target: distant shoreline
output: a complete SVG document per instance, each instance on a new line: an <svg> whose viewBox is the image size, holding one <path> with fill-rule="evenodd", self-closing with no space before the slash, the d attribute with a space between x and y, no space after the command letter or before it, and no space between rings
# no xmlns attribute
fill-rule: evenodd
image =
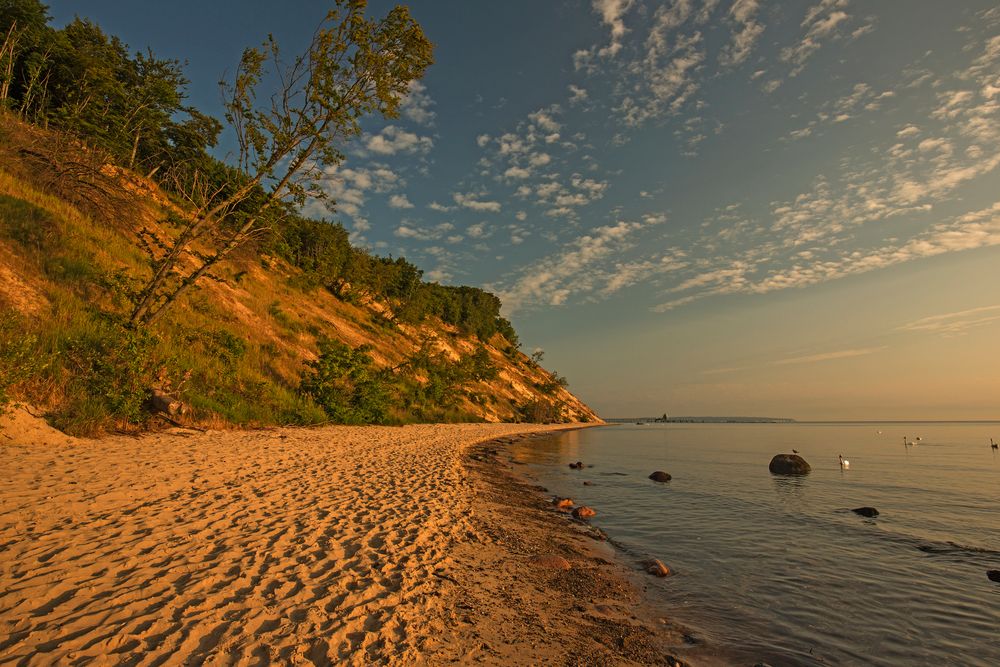
<svg viewBox="0 0 1000 667"><path fill-rule="evenodd" d="M604 417L605 422L609 425L632 424L636 423L653 424L701 423L706 424L786 424L805 425L828 424L1000 424L1000 418L992 419L896 419L844 420L802 420L787 418L724 417L685 417L669 418L665 421L661 418L642 417L626 418Z"/></svg>
<svg viewBox="0 0 1000 667"><path fill-rule="evenodd" d="M665 419L661 417L613 417L604 418L605 422L610 424L633 423L756 423L797 423L795 419L785 418L736 416L730 417L695 416L684 416L680 417L669 417Z"/></svg>

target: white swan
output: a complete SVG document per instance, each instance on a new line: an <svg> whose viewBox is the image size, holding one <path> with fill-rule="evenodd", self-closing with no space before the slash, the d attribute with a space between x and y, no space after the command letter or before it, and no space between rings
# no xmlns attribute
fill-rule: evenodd
<svg viewBox="0 0 1000 667"><path fill-rule="evenodd" d="M841 469L849 469L850 465L850 464L849 460L844 459L842 455L838 456Z"/></svg>

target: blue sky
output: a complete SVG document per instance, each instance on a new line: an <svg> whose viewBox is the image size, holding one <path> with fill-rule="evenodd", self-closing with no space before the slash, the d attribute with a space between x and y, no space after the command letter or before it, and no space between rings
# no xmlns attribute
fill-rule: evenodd
<svg viewBox="0 0 1000 667"><path fill-rule="evenodd" d="M568 377L572 388L603 414L764 414L802 418L1000 418L1000 147L1000 10L994 2L815 0L767 3L756 0L614 0L489 3L439 0L409 3L435 47L436 64L413 90L398 120L372 120L325 185L339 206L311 211L343 222L357 240L378 252L405 256L441 282L485 286L501 295L527 349L544 348L547 364ZM199 2L146 3L98 0L51 3L57 25L79 12L139 49L150 45L158 55L186 60L192 102L206 112L219 112L216 82L237 63L241 50L272 32L288 51L302 45L325 10L325 3ZM382 16L392 5L375 1L368 12Z"/></svg>

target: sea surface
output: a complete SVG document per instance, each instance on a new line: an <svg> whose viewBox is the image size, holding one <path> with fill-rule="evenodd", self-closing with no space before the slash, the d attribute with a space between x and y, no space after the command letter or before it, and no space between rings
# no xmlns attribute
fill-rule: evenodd
<svg viewBox="0 0 1000 667"><path fill-rule="evenodd" d="M797 423L793 424L658 424L613 426L573 431L516 445L511 452L526 472L555 495L568 496L599 511L593 520L622 550L626 561L658 557L677 572L673 577L649 580L654 595L710 644L731 647L773 665L1000 665L1000 584L987 580L987 569L1000 569L1000 454L990 448L989 437L1000 440L999 423ZM795 449L813 466L805 477L774 476L767 469L772 456ZM880 516L869 520L850 511L861 506L877 507ZM654 470L668 471L674 479L661 485L646 478ZM581 471L567 467L578 459L589 466ZM845 471L837 462L840 454L851 464ZM904 446L904 436L916 444Z"/></svg>

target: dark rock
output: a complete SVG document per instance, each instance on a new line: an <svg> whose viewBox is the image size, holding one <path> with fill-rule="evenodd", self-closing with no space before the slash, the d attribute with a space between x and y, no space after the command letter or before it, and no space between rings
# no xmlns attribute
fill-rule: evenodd
<svg viewBox="0 0 1000 667"><path fill-rule="evenodd" d="M811 472L811 467L801 456L794 454L777 454L771 460L769 466L769 470L772 474L789 475L804 475Z"/></svg>
<svg viewBox="0 0 1000 667"><path fill-rule="evenodd" d="M988 579L995 582L1000 582L1000 570L988 570L987 575Z"/></svg>
<svg viewBox="0 0 1000 667"><path fill-rule="evenodd" d="M593 484L593 482L589 481L584 481L583 484L585 486L592 486Z"/></svg>
<svg viewBox="0 0 1000 667"><path fill-rule="evenodd" d="M572 469L582 469L585 467L583 463L579 461L578 461L574 463L570 463L569 466Z"/></svg>
<svg viewBox="0 0 1000 667"><path fill-rule="evenodd" d="M577 519L586 519L594 516L597 514L595 510L586 506L581 506L576 508L572 512L572 516Z"/></svg>
<svg viewBox="0 0 1000 667"><path fill-rule="evenodd" d="M648 478L654 481L659 482L667 482L672 479L671 475L663 471L656 471L651 473Z"/></svg>
<svg viewBox="0 0 1000 667"><path fill-rule="evenodd" d="M879 512L876 508L872 507L860 507L852 510L852 512L865 517L872 518L879 516Z"/></svg>

